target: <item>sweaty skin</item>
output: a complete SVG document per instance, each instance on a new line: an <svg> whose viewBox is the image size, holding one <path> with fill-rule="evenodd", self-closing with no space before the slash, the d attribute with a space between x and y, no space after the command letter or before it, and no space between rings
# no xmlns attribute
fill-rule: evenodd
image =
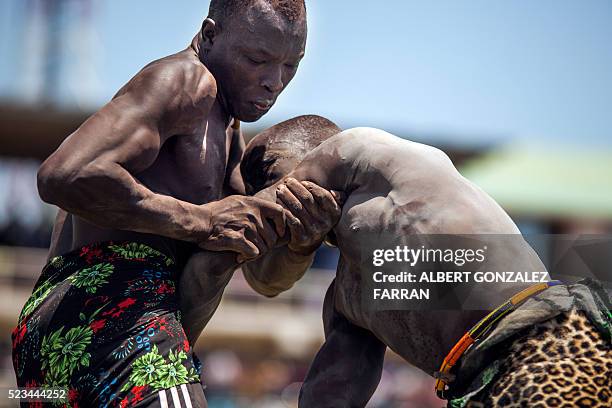
<svg viewBox="0 0 612 408"><path fill-rule="evenodd" d="M491 309L530 284L488 285L485 293L475 292L471 299L471 311L373 311L364 309L361 300L361 277L363 271L372 272L370 248L375 241L378 248L392 247L398 237L417 234L519 234L519 230L506 213L485 193L460 175L446 155L438 149L398 138L383 131L369 128L358 128L345 131L329 139L310 152L289 176L298 180L308 180L326 189L344 191L347 196L339 223L333 229L341 255L335 279L326 294L323 314L326 340L314 361L302 389L300 407L364 407L380 381L385 348L389 347L407 361L431 375L437 370L443 358L460 337ZM545 270L535 252L520 238L514 246L488 254L490 263L523 257L533 270ZM258 196L272 198L276 184L260 192ZM283 279L289 282L301 278L287 270Z"/></svg>
<svg viewBox="0 0 612 408"><path fill-rule="evenodd" d="M200 32L186 50L150 63L116 93L112 100L81 125L40 167L37 185L42 199L61 208L54 229L49 258L93 242L128 240L147 244L177 258L182 265L198 247L218 251L228 250L238 253L241 261L264 254L285 228L285 212L281 206L245 196L238 166L244 147L241 133L228 127L237 120L254 121L267 112L293 77L304 52L306 33L305 16L290 23L262 1L242 13L236 13L230 29L220 30L211 19L206 19Z"/></svg>

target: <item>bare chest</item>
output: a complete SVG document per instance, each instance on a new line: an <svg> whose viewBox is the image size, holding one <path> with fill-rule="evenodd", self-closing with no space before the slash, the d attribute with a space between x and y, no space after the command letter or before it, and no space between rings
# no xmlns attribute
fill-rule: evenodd
<svg viewBox="0 0 612 408"><path fill-rule="evenodd" d="M154 164L145 171L138 175L138 179L150 189L158 193L172 196L178 199L197 204L202 204L222 198L223 189L229 153L230 141L225 129L211 124L205 126L199 131L192 135L181 135L170 138L162 147Z"/></svg>

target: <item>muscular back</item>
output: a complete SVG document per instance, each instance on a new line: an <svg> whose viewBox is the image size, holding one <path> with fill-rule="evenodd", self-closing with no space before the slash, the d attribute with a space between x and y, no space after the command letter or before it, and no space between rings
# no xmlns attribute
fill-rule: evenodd
<svg viewBox="0 0 612 408"><path fill-rule="evenodd" d="M483 315L483 311L466 312L448 311L380 311L375 313L364 309L361 303L361 272L371 272L371 248L374 241L377 248L392 248L399 237L418 234L519 234L518 229L506 213L485 193L460 175L444 153L432 147L401 139L383 131L369 128L358 128L345 131L328 140L312 151L291 175L300 180L309 180L326 188L343 190L349 195L344 205L341 219L334 230L341 255L331 298L334 310L356 326L370 331L384 343L406 359L431 374L451 346ZM499 305L523 286L501 288L498 293L487 294L486 304Z"/></svg>

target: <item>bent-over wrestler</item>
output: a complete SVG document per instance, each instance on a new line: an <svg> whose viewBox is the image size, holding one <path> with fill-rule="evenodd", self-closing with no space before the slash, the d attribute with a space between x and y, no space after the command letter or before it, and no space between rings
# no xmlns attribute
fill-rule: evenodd
<svg viewBox="0 0 612 408"><path fill-rule="evenodd" d="M364 407L380 381L386 346L417 367L438 378L437 391L453 406L580 406L607 406L610 400L609 379L611 368L609 299L595 282L571 285L517 283L486 286L486 291L473 288L470 310L434 310L426 311L392 310L372 311L361 302L362 278L371 272L371 241L376 240L376 247L384 248L402 237L426 234L506 234L519 238L488 255L491 265L521 259L521 265L532 271L546 271L532 248L522 239L516 226L499 205L480 189L461 176L444 153L432 147L402 139L377 129L357 128L342 132L332 123L321 118L299 117L274 126L254 138L247 147L241 166L247 192L271 200L276 200L295 213L306 207L291 194L302 183L314 183L326 189L343 191L347 196L339 223L332 230L341 255L335 278L326 295L323 314L326 340L316 357L305 380L300 397L300 407ZM258 292L269 296L289 288L301 275L292 276L287 268L243 268L247 279ZM480 329L476 324L496 306L503 304L502 313L483 320L488 330L467 352L458 352L469 345ZM504 303L512 297L512 307Z"/></svg>

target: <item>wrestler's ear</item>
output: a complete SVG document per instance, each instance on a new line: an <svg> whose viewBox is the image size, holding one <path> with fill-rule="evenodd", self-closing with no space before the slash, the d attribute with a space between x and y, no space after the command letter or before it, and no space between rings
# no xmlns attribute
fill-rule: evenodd
<svg viewBox="0 0 612 408"><path fill-rule="evenodd" d="M207 17L203 22L201 27L202 45L203 48L208 51L212 46L215 40L216 34L217 36L218 27L213 19Z"/></svg>

